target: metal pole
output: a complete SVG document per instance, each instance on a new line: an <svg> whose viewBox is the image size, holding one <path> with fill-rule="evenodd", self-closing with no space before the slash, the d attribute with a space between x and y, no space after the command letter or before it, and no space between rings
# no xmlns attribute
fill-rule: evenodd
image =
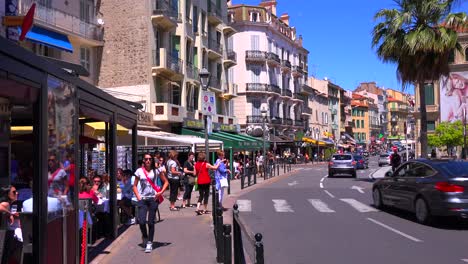
<svg viewBox="0 0 468 264"><path fill-rule="evenodd" d="M463 150L465 161L468 157L467 156L467 151L466 147L467 149L466 138L466 107L464 107L463 110L463 128L464 144Z"/></svg>
<svg viewBox="0 0 468 264"><path fill-rule="evenodd" d="M405 130L404 132L405 134L405 140L406 144L405 142L406 146L405 145L406 152L406 161L410 160L409 159L409 155L408 142L407 134L408 126L407 128L408 124L408 118L407 116L406 125L404 126Z"/></svg>
<svg viewBox="0 0 468 264"><path fill-rule="evenodd" d="M263 158L263 165L262 163L263 169L263 176L265 180L267 176L266 171L266 165L265 167L266 161L266 151L265 134L265 121L266 117L264 115L263 120L263 134L262 132L263 138L263 154L262 152Z"/></svg>
<svg viewBox="0 0 468 264"><path fill-rule="evenodd" d="M204 115L204 120L205 126L204 130L205 142L205 150L206 160L208 164L209 162L209 147L208 130L208 116L206 115Z"/></svg>

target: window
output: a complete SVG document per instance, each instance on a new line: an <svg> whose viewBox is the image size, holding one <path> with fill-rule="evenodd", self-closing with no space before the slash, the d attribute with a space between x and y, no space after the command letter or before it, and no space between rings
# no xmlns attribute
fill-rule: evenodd
<svg viewBox="0 0 468 264"><path fill-rule="evenodd" d="M185 15L188 21L191 22L190 15L191 2L190 0L186 0L185 13Z"/></svg>
<svg viewBox="0 0 468 264"><path fill-rule="evenodd" d="M328 124L328 113L325 113L325 124Z"/></svg>
<svg viewBox="0 0 468 264"><path fill-rule="evenodd" d="M39 0L38 3L38 4L47 8L51 8L52 7L52 3L50 2L53 0Z"/></svg>
<svg viewBox="0 0 468 264"><path fill-rule="evenodd" d="M171 94L171 103L175 105L180 105L181 99L181 90L179 85L178 84L176 85L172 85Z"/></svg>
<svg viewBox="0 0 468 264"><path fill-rule="evenodd" d="M448 61L450 63L454 63L455 59L455 50L451 50L453 51L450 51Z"/></svg>
<svg viewBox="0 0 468 264"><path fill-rule="evenodd" d="M352 120L353 126L354 128L355 126L355 119Z"/></svg>
<svg viewBox="0 0 468 264"><path fill-rule="evenodd" d="M256 99L255 99L251 101L252 103L252 115L255 116L260 116L261 114L261 109L260 111L261 104L260 100Z"/></svg>
<svg viewBox="0 0 468 264"><path fill-rule="evenodd" d="M425 99L426 105L434 105L435 101L434 92L434 87L433 83L432 83L425 84L425 88L424 86L425 92Z"/></svg>
<svg viewBox="0 0 468 264"><path fill-rule="evenodd" d="M257 12L250 12L250 21L253 22L260 22L260 14Z"/></svg>
<svg viewBox="0 0 468 264"><path fill-rule="evenodd" d="M88 23L93 19L94 15L94 6L93 1L89 0L81 0L80 3L80 20L81 20Z"/></svg>
<svg viewBox="0 0 468 264"><path fill-rule="evenodd" d="M202 34L205 35L206 33L205 24L206 26L206 13L204 12L202 12L202 16L201 23Z"/></svg>
<svg viewBox="0 0 468 264"><path fill-rule="evenodd" d="M192 16L193 22L193 32L196 33L198 32L198 8L197 6L193 6L193 12Z"/></svg>
<svg viewBox="0 0 468 264"><path fill-rule="evenodd" d="M359 120L357 120L356 125L357 128L360 128L360 124Z"/></svg>
<svg viewBox="0 0 468 264"><path fill-rule="evenodd" d="M319 119L318 110L316 110L316 120L318 123Z"/></svg>
<svg viewBox="0 0 468 264"><path fill-rule="evenodd" d="M89 71L90 69L90 49L86 47L81 47L80 50L80 62L83 67Z"/></svg>
<svg viewBox="0 0 468 264"><path fill-rule="evenodd" d="M427 121L427 131L435 131L435 126L436 128L435 124L435 121Z"/></svg>
<svg viewBox="0 0 468 264"><path fill-rule="evenodd" d="M364 133L361 134L361 138L364 142L366 139L366 134Z"/></svg>
<svg viewBox="0 0 468 264"><path fill-rule="evenodd" d="M251 49L254 50L259 50L259 36L257 35L251 35Z"/></svg>
<svg viewBox="0 0 468 264"><path fill-rule="evenodd" d="M260 76L261 70L261 66L252 66L250 67L251 73L251 79L252 83L260 83Z"/></svg>
<svg viewBox="0 0 468 264"><path fill-rule="evenodd" d="M364 128L365 127L364 122L364 120L361 120L361 128Z"/></svg>
<svg viewBox="0 0 468 264"><path fill-rule="evenodd" d="M468 47L467 47L464 52L465 62L467 62L468 60Z"/></svg>

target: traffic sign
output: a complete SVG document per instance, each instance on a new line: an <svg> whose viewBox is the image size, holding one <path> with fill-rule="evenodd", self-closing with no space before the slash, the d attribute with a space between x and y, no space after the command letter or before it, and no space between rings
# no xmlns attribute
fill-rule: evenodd
<svg viewBox="0 0 468 264"><path fill-rule="evenodd" d="M212 115L216 114L216 103L215 94L214 92L206 91L202 91L202 113L206 115Z"/></svg>

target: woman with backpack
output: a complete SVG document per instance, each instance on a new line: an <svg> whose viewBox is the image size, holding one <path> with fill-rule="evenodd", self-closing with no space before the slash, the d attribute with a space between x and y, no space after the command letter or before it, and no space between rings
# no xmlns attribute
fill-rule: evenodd
<svg viewBox="0 0 468 264"><path fill-rule="evenodd" d="M161 168L159 163L155 163L155 167L153 169L153 157L148 153L143 155L143 166L135 171L135 180L133 186L133 191L137 199L138 215L138 222L142 236L143 244L146 253L150 253L152 251L155 225L156 212L160 203L163 201L163 193L168 187L168 181L165 174L165 171ZM147 223L148 229L146 226Z"/></svg>

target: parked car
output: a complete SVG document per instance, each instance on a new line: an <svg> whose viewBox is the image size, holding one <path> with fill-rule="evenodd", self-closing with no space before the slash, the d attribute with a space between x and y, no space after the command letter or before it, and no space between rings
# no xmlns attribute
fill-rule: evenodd
<svg viewBox="0 0 468 264"><path fill-rule="evenodd" d="M383 208L387 206L394 207L415 213L417 221L424 224L430 223L434 216L455 216L468 218L468 162L464 161L419 159L409 161L404 163L396 169L394 173L388 171L384 178L380 179L373 184L373 195L374 205L378 208Z"/></svg>
<svg viewBox="0 0 468 264"><path fill-rule="evenodd" d="M384 154L380 154L379 157L378 162L378 166L381 167L387 165L391 165L390 160L390 154L388 153L382 153Z"/></svg>
<svg viewBox="0 0 468 264"><path fill-rule="evenodd" d="M356 168L359 169L367 169L369 167L368 164L368 159L360 155L353 155L353 157L356 162Z"/></svg>
<svg viewBox="0 0 468 264"><path fill-rule="evenodd" d="M353 155L349 154L334 154L331 158L328 165L328 177L332 178L336 174L349 174L353 177L356 178L356 170L357 162L354 160Z"/></svg>

